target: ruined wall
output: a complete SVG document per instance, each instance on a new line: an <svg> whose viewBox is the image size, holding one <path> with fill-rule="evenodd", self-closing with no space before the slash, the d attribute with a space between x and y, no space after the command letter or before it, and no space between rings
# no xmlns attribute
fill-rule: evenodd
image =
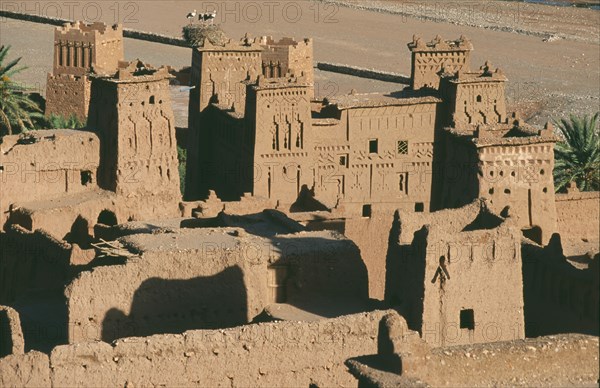
<svg viewBox="0 0 600 388"><path fill-rule="evenodd" d="M574 238L579 239L587 239L591 241L597 240L600 234L598 221L600 218L600 192L580 192L577 190L571 189L569 193L555 195L556 200L557 226L558 231L564 239Z"/></svg>
<svg viewBox="0 0 600 388"><path fill-rule="evenodd" d="M375 299L383 300L385 295L386 264L386 260L389 250L389 239L394 220L394 215L393 210L385 213L380 213L370 218L350 218L345 220L344 235L354 242L360 250L362 258L367 268L369 277L369 297Z"/></svg>
<svg viewBox="0 0 600 388"><path fill-rule="evenodd" d="M0 370L8 370L12 373L0 374L0 383L6 386L24 386L30 377L31 386L43 387L105 385L122 386L128 385L229 386L306 386L313 384L320 386L356 386L356 382L343 363L347 358L377 353L382 318L388 314L398 315L392 311L376 311L314 322L283 322L251 325L222 330L195 330L176 335L159 335L143 338L129 338L118 341L112 346L102 342L60 346L54 349L50 357L34 352L21 356L12 356L0 360ZM21 367L20 373L13 373L17 362Z"/></svg>
<svg viewBox="0 0 600 388"><path fill-rule="evenodd" d="M278 236L270 240L248 235L240 229L222 228L217 230L209 229L181 230L175 233L141 235L126 237L121 241L140 253L140 258L130 258L122 265L100 267L91 272L84 272L70 284L66 292L68 298L70 343L99 339L107 341L128 336L150 335L157 333L180 333L188 329L229 327L249 322L261 313L265 306L274 303L300 304L305 311L311 311L310 301L326 298L344 298L365 300L368 294L366 269L354 244L325 232ZM115 290L106 294L106 289Z"/></svg>
<svg viewBox="0 0 600 388"><path fill-rule="evenodd" d="M46 200L63 196L91 191L96 187L96 172L99 165L100 142L97 136L91 132L71 130L49 130L45 131L29 131L30 140L20 141L19 135L5 136L0 149L0 180L2 187L2 195L0 199L0 222L3 226L9 214L10 206L16 202L23 203L31 201Z"/></svg>
<svg viewBox="0 0 600 388"><path fill-rule="evenodd" d="M451 348L439 348L419 354L408 354L400 351L402 374L392 373L380 366L389 360L381 356L354 358L347 362L349 368L359 381L359 386L385 387L424 386L455 386L468 387L497 386L572 386L574 381L579 385L594 385L598 378L599 367L597 362L598 346L598 337L569 334L563 334L516 341L459 346Z"/></svg>
<svg viewBox="0 0 600 388"><path fill-rule="evenodd" d="M11 355L0 359L0 385L4 387L29 387L34 388L47 387L51 387L51 372L49 358L46 354L34 351L25 354Z"/></svg>
<svg viewBox="0 0 600 388"><path fill-rule="evenodd" d="M397 230L399 243L388 254L386 300L397 306L411 328L420 332L423 339L434 346L449 346L463 344L517 339L524 338L523 303L520 244L521 234L517 228L483 210L473 217L474 213L481 204L477 202L463 209L440 211L422 217L401 211ZM455 223L448 223L451 218Z"/></svg>
<svg viewBox="0 0 600 388"><path fill-rule="evenodd" d="M526 334L532 336L572 332L598 335L599 331L598 321L599 317L599 264L600 255L581 258L576 262L570 261L563 254L559 235L555 234L548 245L541 247L530 244L522 244Z"/></svg>

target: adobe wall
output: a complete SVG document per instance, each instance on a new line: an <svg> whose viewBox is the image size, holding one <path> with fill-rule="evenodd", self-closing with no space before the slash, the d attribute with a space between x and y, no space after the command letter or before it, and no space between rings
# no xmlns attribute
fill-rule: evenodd
<svg viewBox="0 0 600 388"><path fill-rule="evenodd" d="M433 162L437 139L436 128L440 119L436 99L389 106L377 106L377 96L366 95L344 96L330 102L340 116L338 122L326 128L313 122L311 133L316 173L314 181L316 198L332 208L339 201L344 204L349 215L361 216L363 205L387 208L393 212L394 207L418 208L426 212L431 208L431 192L435 171ZM370 152L371 141L377 141L377 152ZM354 99L359 101L364 99L366 103L354 105Z"/></svg>
<svg viewBox="0 0 600 388"><path fill-rule="evenodd" d="M24 352L24 342L19 315L15 310L7 306L0 305L0 358L13 354L18 355L22 355Z"/></svg>
<svg viewBox="0 0 600 388"><path fill-rule="evenodd" d="M113 193L96 189L87 192L71 195L67 195L54 199L29 202L15 202L15 209L10 213L9 223L15 223L31 230L43 229L58 240L69 239L69 234L72 230L78 218L84 219L90 229L98 222L99 217L104 210L114 214L118 220L124 221L136 214L136 206L127 206L120 202Z"/></svg>
<svg viewBox="0 0 600 388"><path fill-rule="evenodd" d="M523 280L521 270L520 231L508 222L477 210L482 204L478 201L462 209L448 210L422 215L400 212L398 224L394 229L398 237L398 245L391 246L387 261L387 277L386 300L397 306L411 328L420 332L423 339L434 346L443 346L517 339L524 338L523 297ZM463 310L471 310L474 321L466 319L468 315Z"/></svg>
<svg viewBox="0 0 600 388"><path fill-rule="evenodd" d="M80 121L85 121L88 113L91 89L91 83L86 76L77 77L70 75L56 75L48 74L47 83L46 105L45 112L46 116L53 115L60 115L67 118L74 114Z"/></svg>
<svg viewBox="0 0 600 388"><path fill-rule="evenodd" d="M523 313L523 280L521 271L520 230L502 231L475 231L452 238L445 233L430 233L427 239L427 248L431 247L434 252L427 255L424 281L425 287L422 335L426 342L443 346L520 339L524 338L525 328ZM473 309L474 319L474 329L461 328L460 310ZM448 278L443 281L439 272L441 255L446 255Z"/></svg>
<svg viewBox="0 0 600 388"><path fill-rule="evenodd" d="M0 147L0 178L2 186L2 195L0 199L0 222L2 226L6 221L11 204L55 198L69 194L83 193L92 190L96 187L96 171L99 165L100 142L97 136L91 132L71 130L47 130L43 131L31 131L27 134L37 140L32 144L18 144L19 135L5 136Z"/></svg>
<svg viewBox="0 0 600 388"><path fill-rule="evenodd" d="M350 75L358 77L378 80L386 82L398 83L400 84L409 85L411 81L410 77L392 72L387 72L353 66L323 62L318 62L316 66L318 70Z"/></svg>
<svg viewBox="0 0 600 388"><path fill-rule="evenodd" d="M574 238L579 239L587 239L591 241L598 240L600 233L599 225L600 213L600 192L584 192L574 191L569 193L555 195L555 202L557 217L557 227L558 231L564 239Z"/></svg>
<svg viewBox="0 0 600 388"><path fill-rule="evenodd" d="M29 387L33 388L52 387L51 378L51 369L48 355L36 351L32 351L25 354L11 355L0 359L0 386L7 387Z"/></svg>
<svg viewBox="0 0 600 388"><path fill-rule="evenodd" d="M360 355L377 353L381 326L383 317L391 314L401 319L395 312L390 310L356 314L313 322L283 322L256 324L221 330L196 330L178 334L156 335L144 338L134 337L116 341L112 346L103 342L91 342L56 347L49 357L35 352L0 359L0 370L8 370L8 374L0 374L0 383L4 386L25 386L30 378L30 386L43 387L106 385L117 386L135 385L206 386L307 386L311 384L318 386L357 386L356 382L343 363L346 359Z"/></svg>
<svg viewBox="0 0 600 388"><path fill-rule="evenodd" d="M393 210L385 213L381 213L370 218L349 218L345 220L344 231L344 235L354 242L360 248L361 256L367 268L369 277L369 297L375 299L383 300L385 295L386 263L386 258L388 254L390 234L394 219Z"/></svg>
<svg viewBox="0 0 600 388"><path fill-rule="evenodd" d="M471 387L494 386L567 386L575 385L584 386L597 384L599 368L597 360L598 348L598 337L572 334L563 334L522 340L471 345L435 349L421 355L400 355L402 362L402 375L383 370L380 365L387 360L380 356L355 358L348 361L347 365L359 381L359 386L382 387L429 387L452 386Z"/></svg>
<svg viewBox="0 0 600 388"><path fill-rule="evenodd" d="M576 261L571 261L566 258L562 251L560 236L556 234L552 238L549 244L543 247L527 243L522 246L526 330L528 336L544 335L562 333L582 333L598 335L599 331L599 314L598 310L599 298L599 270L598 265L600 257L598 253L581 257Z"/></svg>
<svg viewBox="0 0 600 388"><path fill-rule="evenodd" d="M483 147L479 149L480 164L483 175L479 180L479 196L490 199L491 209L498 213L507 206L510 206L511 217L515 218L518 225L524 228L536 226L542 228L542 242L547 243L557 227L556 220L556 211L554 195L554 185L552 173L554 166L554 142L534 144L517 144L510 146Z"/></svg>
<svg viewBox="0 0 600 388"><path fill-rule="evenodd" d="M84 272L67 287L70 343L100 339L111 341L116 338L163 333L178 333L189 329L229 327L249 322L269 304L279 302L299 304L310 312L310 301L326 297L365 300L368 295L366 270L354 244L329 232L302 233L263 239L234 228L183 229L170 233L129 236L119 240L140 254L140 258L130 258L122 265L99 267L90 272ZM282 280L270 267L285 268L286 277ZM333 276L343 272L343 277Z"/></svg>

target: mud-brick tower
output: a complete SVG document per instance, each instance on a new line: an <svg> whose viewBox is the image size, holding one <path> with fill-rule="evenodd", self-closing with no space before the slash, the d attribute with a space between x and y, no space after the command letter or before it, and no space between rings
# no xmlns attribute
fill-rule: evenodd
<svg viewBox="0 0 600 388"><path fill-rule="evenodd" d="M473 49L472 43L466 37L462 36L457 40L444 40L438 35L433 41L426 43L419 37L413 35L413 41L407 44L412 54L411 87L414 90L425 88L438 89L440 82L440 75L442 71L446 73L455 73L461 70L468 71L470 68L470 54Z"/></svg>
<svg viewBox="0 0 600 388"><path fill-rule="evenodd" d="M88 126L96 130L101 138L101 164L98 180L102 187L108 190L115 191L118 195L134 199L139 203L147 200L153 203L176 204L181 200L174 118L171 103L169 81L172 77L164 67L157 69L138 61L130 62L121 62L115 76L92 76L92 90Z"/></svg>
<svg viewBox="0 0 600 388"><path fill-rule="evenodd" d="M284 77L289 74L298 77L302 77L310 84L314 84L313 44L313 40L309 38L297 41L293 38L283 38L278 41L274 40L271 36L264 36L260 38L260 43L263 48L262 57L262 74L267 78L275 78Z"/></svg>
<svg viewBox="0 0 600 388"><path fill-rule="evenodd" d="M208 194L208 189L205 184L210 171L204 171L202 167L207 165L205 158L211 151L210 128L207 128L203 114L208 106L213 103L217 103L221 106L230 108L235 106L236 111L243 117L246 97L246 82L255 82L257 78L262 72L261 55L263 48L247 35L239 41L227 39L223 42L212 42L207 38L202 45L193 49L191 75L188 125L189 129L187 160L186 187L186 199L204 199Z"/></svg>
<svg viewBox="0 0 600 388"><path fill-rule="evenodd" d="M303 186L310 188L314 185L313 159L314 145L311 136L311 112L312 84L305 78L287 77L267 79L261 76L256 84L248 87L246 123L255 137L253 191L253 195L279 200L281 206L292 205L297 199Z"/></svg>
<svg viewBox="0 0 600 388"><path fill-rule="evenodd" d="M442 74L441 88L449 103L451 119L457 125L488 125L506 123L507 117L505 90L505 84L507 80L501 69L493 67L491 63L487 62L477 71L470 72L461 70L453 74Z"/></svg>
<svg viewBox="0 0 600 388"><path fill-rule="evenodd" d="M56 114L68 117L75 114L80 120L85 120L88 113L91 85L88 75L93 72L101 74L115 72L119 62L124 59L123 38L123 30L121 25L107 26L103 23L98 22L88 25L82 22L75 22L56 28L54 38L54 62L52 74L48 74L47 81L46 106L46 115Z"/></svg>

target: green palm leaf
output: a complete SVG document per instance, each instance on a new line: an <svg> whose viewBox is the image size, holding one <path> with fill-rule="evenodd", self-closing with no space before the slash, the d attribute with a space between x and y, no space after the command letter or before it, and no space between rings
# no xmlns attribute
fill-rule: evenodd
<svg viewBox="0 0 600 388"><path fill-rule="evenodd" d="M600 189L600 140L598 124L599 112L592 116L577 117L573 115L559 120L554 120L557 128L557 133L561 140L555 145L555 165L554 174L556 191L564 191L570 182L575 182L578 188L583 191L592 191Z"/></svg>

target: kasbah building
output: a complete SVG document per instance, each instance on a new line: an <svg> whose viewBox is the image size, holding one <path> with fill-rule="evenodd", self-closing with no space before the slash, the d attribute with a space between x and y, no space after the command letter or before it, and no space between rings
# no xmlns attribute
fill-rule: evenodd
<svg viewBox="0 0 600 388"><path fill-rule="evenodd" d="M598 222L599 192L579 192L574 185L565 194L555 194L553 179L555 133L551 123L539 130L506 109L506 75L490 62L471 64L473 46L468 38L425 40L415 35L407 44L413 71L400 91L389 94L352 92L320 100L314 98L313 39L272 38L206 39L193 49L189 75L190 98L185 193L180 192L178 141L168 85L183 73L137 61L124 62L123 26L74 22L55 29L53 72L48 75L47 112L87 119L86 130L48 130L4 137L0 146L0 174L2 178L0 252L0 386L414 386L515 384L536 369L553 385L562 382L559 372L594 383L598 378ZM576 242L596 242L594 252L584 252Z"/></svg>

